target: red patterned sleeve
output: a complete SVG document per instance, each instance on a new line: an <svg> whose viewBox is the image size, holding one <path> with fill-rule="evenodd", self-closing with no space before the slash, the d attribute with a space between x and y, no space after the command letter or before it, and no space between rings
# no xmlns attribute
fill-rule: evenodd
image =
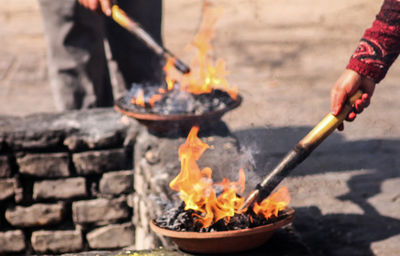
<svg viewBox="0 0 400 256"><path fill-rule="evenodd" d="M400 0L385 0L379 13L373 23L372 27L366 30L349 62L347 68L355 71L374 80L377 83L381 81L385 76L389 68L399 54L400 50Z"/></svg>

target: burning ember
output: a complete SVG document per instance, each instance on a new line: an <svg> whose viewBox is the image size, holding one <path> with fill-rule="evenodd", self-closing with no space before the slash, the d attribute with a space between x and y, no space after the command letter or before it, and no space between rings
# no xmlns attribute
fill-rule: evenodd
<svg viewBox="0 0 400 256"><path fill-rule="evenodd" d="M240 169L238 180L233 182L226 178L218 183L214 183L212 179L212 170L208 167L201 169L197 166L197 161L208 147L210 146L200 140L197 136L199 128L195 126L191 130L185 143L180 146L179 151L179 156L181 163L181 172L170 183L170 188L176 191L178 191L183 202L179 207L169 210L168 213L161 216L155 221L158 226L172 230L187 231L199 231L203 232L212 231L219 231L241 229L263 225L278 219L284 215L284 211L290 200L288 189L283 187L259 204L254 204L253 208L244 213L239 214L238 211L244 200L238 193L243 193L245 186L245 178L244 171Z"/></svg>
<svg viewBox="0 0 400 256"><path fill-rule="evenodd" d="M233 103L236 99L238 94L236 86L231 87L225 78L228 74L225 62L220 59L213 61L210 56L212 48L210 43L215 30L215 26L219 16L221 16L222 9L211 6L209 3L205 2L203 19L199 30L190 46L196 53L190 64L191 72L183 75L177 72L174 68L173 59L167 59L163 69L165 74L165 80L162 86L143 84L134 84L124 100L132 104L135 112L148 113L152 113L164 115L175 114L200 114L225 108Z"/></svg>

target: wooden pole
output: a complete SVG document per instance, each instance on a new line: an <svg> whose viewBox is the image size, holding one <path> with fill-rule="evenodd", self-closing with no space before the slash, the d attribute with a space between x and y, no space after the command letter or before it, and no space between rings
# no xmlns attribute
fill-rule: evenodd
<svg viewBox="0 0 400 256"><path fill-rule="evenodd" d="M260 202L267 197L284 178L299 164L327 137L345 120L347 116L353 109L353 105L357 99L361 98L362 93L359 89L348 101L343 107L343 108L337 117L330 113L325 116L303 139L298 142L295 146L282 160L262 182L257 185L255 190L249 195L240 209L239 212L246 211L248 207L252 205L255 201Z"/></svg>
<svg viewBox="0 0 400 256"><path fill-rule="evenodd" d="M153 50L156 54L165 58L172 58L174 61L174 65L176 69L185 74L190 72L190 68L184 62L179 59L169 51L156 42L151 35L144 30L139 23L135 21L131 18L121 9L120 9L118 5L113 5L112 10L112 19L117 23L130 32L135 35L145 43L149 48Z"/></svg>

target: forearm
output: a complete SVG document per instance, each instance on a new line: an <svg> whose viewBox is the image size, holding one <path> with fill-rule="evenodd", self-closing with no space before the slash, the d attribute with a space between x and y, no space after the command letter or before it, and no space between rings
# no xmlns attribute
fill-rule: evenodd
<svg viewBox="0 0 400 256"><path fill-rule="evenodd" d="M388 70L399 54L400 50L400 2L396 0L385 0L379 13L371 28L367 29L361 39L357 48L351 58L347 67L366 77L369 77L377 83L381 81L385 76Z"/></svg>

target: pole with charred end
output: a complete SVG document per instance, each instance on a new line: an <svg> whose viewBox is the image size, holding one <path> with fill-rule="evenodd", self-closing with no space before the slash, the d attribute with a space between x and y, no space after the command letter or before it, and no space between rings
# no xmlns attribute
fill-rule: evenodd
<svg viewBox="0 0 400 256"><path fill-rule="evenodd" d="M121 9L120 9L118 5L112 5L112 19L117 23L140 39L152 50L158 55L165 58L169 57L173 59L175 68L184 74L191 72L189 66L179 59L169 51L156 42L154 38L144 30L140 24L131 18Z"/></svg>
<svg viewBox="0 0 400 256"><path fill-rule="evenodd" d="M302 140L298 142L295 146L282 160L262 182L257 185L255 190L247 197L244 203L239 210L240 213L246 210L255 202L259 203L264 199L270 195L270 194L283 179L288 176L291 171L299 164L327 137L345 120L347 116L353 109L353 105L357 99L361 98L362 93L359 89L347 102L337 117L330 113L323 118Z"/></svg>

